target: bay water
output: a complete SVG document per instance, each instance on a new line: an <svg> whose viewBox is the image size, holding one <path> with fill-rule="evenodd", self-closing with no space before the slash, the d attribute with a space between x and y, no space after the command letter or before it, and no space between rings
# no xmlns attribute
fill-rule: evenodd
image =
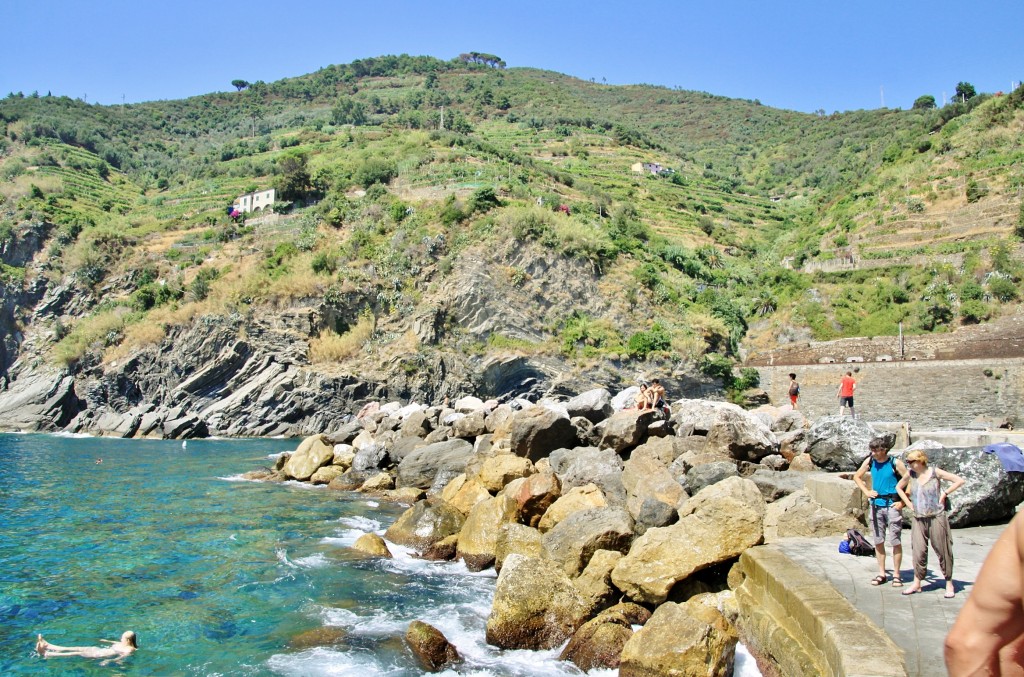
<svg viewBox="0 0 1024 677"><path fill-rule="evenodd" d="M484 643L484 628L496 584L493 571L470 573L462 564L426 562L392 543L393 560L362 557L348 547L364 532L382 533L405 508L366 496L294 483L273 484L241 481L241 473L271 464L273 455L296 447L296 440L223 440L157 441L0 433L0 675L388 675L424 675L401 640L410 621L419 619L438 627L458 648L465 661L448 675L579 675L574 665L557 661L558 652L501 651ZM140 649L122 662L105 666L84 658L40 658L33 650L37 632L58 645L98 645L101 638L118 639L125 629L137 632Z"/></svg>

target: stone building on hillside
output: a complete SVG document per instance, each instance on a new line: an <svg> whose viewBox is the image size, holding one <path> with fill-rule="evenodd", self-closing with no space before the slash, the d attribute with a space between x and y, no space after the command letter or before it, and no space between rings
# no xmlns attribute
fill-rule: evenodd
<svg viewBox="0 0 1024 677"><path fill-rule="evenodd" d="M271 208L275 202L276 197L276 193L275 189L271 188L266 190L249 193L240 196L236 198L232 206L233 210L239 213L245 213L261 211Z"/></svg>

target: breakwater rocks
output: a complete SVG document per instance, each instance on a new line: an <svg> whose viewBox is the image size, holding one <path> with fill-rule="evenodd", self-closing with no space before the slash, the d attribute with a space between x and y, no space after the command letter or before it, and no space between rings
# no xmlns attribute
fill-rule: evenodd
<svg viewBox="0 0 1024 677"><path fill-rule="evenodd" d="M282 456L274 467L250 472L250 479L307 481L341 490L357 490L411 505L383 535L360 538L355 547L370 556L389 557L387 541L416 549L426 559L461 559L472 571L494 566L499 575L485 636L489 644L508 649L549 649L566 644L561 656L582 668L617 667L622 675L685 674L729 674L740 635L758 653L758 630L773 626L764 613L745 609L732 591L743 585L746 569L736 563L749 549L790 536L822 536L862 527L865 500L847 476L867 454L867 443L874 437L896 438L850 418L825 418L813 424L795 410L764 407L751 413L727 403L693 400L675 401L668 419L654 412L622 409L632 398L632 388L615 395L599 388L562 401L496 403L467 396L446 407L372 403L338 430L306 438L294 452ZM1005 472L997 459L976 449L928 449L948 469L958 473L971 466L974 490L955 493L952 514L968 524L975 514L1011 513L1024 496L1024 481ZM770 649L759 657L771 663Z"/></svg>

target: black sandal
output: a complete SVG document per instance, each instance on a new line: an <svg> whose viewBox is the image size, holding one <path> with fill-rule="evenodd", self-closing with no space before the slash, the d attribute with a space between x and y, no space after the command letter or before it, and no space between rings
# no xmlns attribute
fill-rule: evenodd
<svg viewBox="0 0 1024 677"><path fill-rule="evenodd" d="M885 583L887 579L886 576L879 575L871 580L871 586L879 586Z"/></svg>

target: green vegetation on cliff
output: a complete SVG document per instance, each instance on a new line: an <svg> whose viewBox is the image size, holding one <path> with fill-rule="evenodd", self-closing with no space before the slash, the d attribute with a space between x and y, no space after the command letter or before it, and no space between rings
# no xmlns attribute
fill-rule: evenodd
<svg viewBox="0 0 1024 677"><path fill-rule="evenodd" d="M378 356L420 350L399 321L426 312L461 259L502 251L511 243L552 253L592 271L611 307L600 317L579 309L544 318L544 335L476 334L445 319L440 330L452 346L467 352L545 353L580 361L602 356L671 357L721 371L718 359L701 359L706 352L735 358L741 340L754 352L787 341L862 335L939 331L992 318L1020 295L1021 188L1024 183L1024 89L1002 97L979 95L949 106L812 115L772 109L754 102L650 86L607 86L530 68L506 68L492 55L446 61L404 56L367 59L272 83L236 81L234 91L181 100L105 107L61 98L11 95L0 102L0 249L27 224L48 223L50 236L42 269L54 281L65 276L97 298L88 318L54 327L57 360L71 365L96 348L110 361L162 340L170 328L206 314L317 303L332 310L309 353L318 363L345 362L363 350ZM227 207L241 193L276 187L275 215L231 219ZM487 269L514 293L537 281L530 265L509 256ZM27 285L23 267L4 264L3 285Z"/></svg>

